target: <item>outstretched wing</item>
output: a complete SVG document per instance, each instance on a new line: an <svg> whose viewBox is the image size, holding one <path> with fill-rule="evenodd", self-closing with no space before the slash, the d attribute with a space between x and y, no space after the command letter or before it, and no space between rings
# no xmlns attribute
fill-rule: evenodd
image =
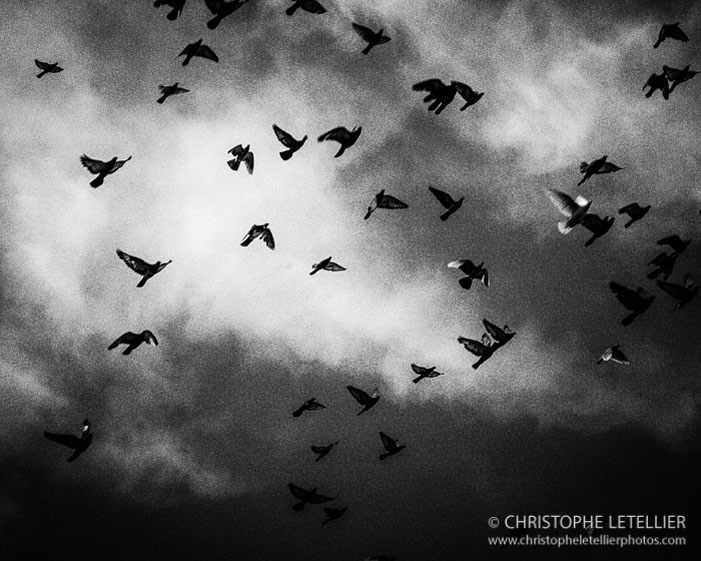
<svg viewBox="0 0 701 561"><path fill-rule="evenodd" d="M125 163L131 159L131 156L130 156L124 160L119 160L117 161L112 165L110 173L113 173L122 167Z"/></svg>
<svg viewBox="0 0 701 561"><path fill-rule="evenodd" d="M251 174L253 173L254 165L254 157L253 152L249 151L243 159L243 161L245 164L248 172Z"/></svg>
<svg viewBox="0 0 701 561"><path fill-rule="evenodd" d="M350 133L345 127L337 127L324 133L317 138L319 142L327 140L331 140L336 141L341 143L347 139Z"/></svg>
<svg viewBox="0 0 701 561"><path fill-rule="evenodd" d="M401 209L408 208L407 204L394 197L390 195L383 195L383 196L377 205L379 208L392 209Z"/></svg>
<svg viewBox="0 0 701 561"><path fill-rule="evenodd" d="M210 11L211 12L216 15L218 13L223 2L222 0L205 0L205 3L207 7Z"/></svg>
<svg viewBox="0 0 701 561"><path fill-rule="evenodd" d="M435 366L434 368L428 368L419 366L413 363L412 362L411 367L414 372L419 375L424 375L434 370Z"/></svg>
<svg viewBox="0 0 701 561"><path fill-rule="evenodd" d="M620 214L628 214L632 212L634 213L635 212L640 210L640 206L636 203L635 202L627 205L619 209L618 212Z"/></svg>
<svg viewBox="0 0 701 561"><path fill-rule="evenodd" d="M311 504L319 504L334 500L334 498L319 494L315 492L310 494L307 498L307 502Z"/></svg>
<svg viewBox="0 0 701 561"><path fill-rule="evenodd" d="M45 437L52 441L56 442L73 449L78 448L81 444L81 439L75 435L65 434L57 434L48 432L44 432Z"/></svg>
<svg viewBox="0 0 701 561"><path fill-rule="evenodd" d="M195 55L217 62L219 61L219 58L209 46L202 44L196 50Z"/></svg>
<svg viewBox="0 0 701 561"><path fill-rule="evenodd" d="M48 63L37 60L39 59L34 59L35 64L39 69L44 70L48 69L50 66Z"/></svg>
<svg viewBox="0 0 701 561"><path fill-rule="evenodd" d="M379 432L384 448L388 451L393 451L396 447L396 441L392 438L383 432Z"/></svg>
<svg viewBox="0 0 701 561"><path fill-rule="evenodd" d="M261 238L269 249L274 250L275 248L275 244L273 236L271 231L267 228L265 228L261 234Z"/></svg>
<svg viewBox="0 0 701 561"><path fill-rule="evenodd" d="M148 344L155 346L157 346L158 342L155 336L151 331L147 330L144 335L144 341Z"/></svg>
<svg viewBox="0 0 701 561"><path fill-rule="evenodd" d="M108 350L112 350L121 344L130 344L134 342L136 337L135 333L130 332L126 332L120 336L108 346Z"/></svg>
<svg viewBox="0 0 701 561"><path fill-rule="evenodd" d="M456 90L459 95L466 101L470 101L477 94L469 85L455 81L450 82Z"/></svg>
<svg viewBox="0 0 701 561"><path fill-rule="evenodd" d="M117 248L116 252L119 257L125 262L128 267L139 274L145 274L149 269L148 264L140 258L130 255L118 249Z"/></svg>
<svg viewBox="0 0 701 561"><path fill-rule="evenodd" d="M91 158L84 154L80 157L80 161L84 167L86 167L90 172L94 174L98 174L102 172L107 171L107 167L106 162L98 160Z"/></svg>
<svg viewBox="0 0 701 561"><path fill-rule="evenodd" d="M555 206L561 213L569 218L577 211L579 207L571 197L563 192L552 189L548 189L548 195L550 199Z"/></svg>
<svg viewBox="0 0 701 561"><path fill-rule="evenodd" d="M327 11L320 3L315 0L301 0L300 5L304 10L310 13L317 14L322 14Z"/></svg>
<svg viewBox="0 0 701 561"><path fill-rule="evenodd" d="M618 171L624 168L622 168L613 163L609 162L604 162L599 169L598 172L600 174L610 173Z"/></svg>
<svg viewBox="0 0 701 561"><path fill-rule="evenodd" d="M612 291L618 299L626 308L633 309L639 303L640 299L638 293L612 280L609 285Z"/></svg>
<svg viewBox="0 0 701 561"><path fill-rule="evenodd" d="M467 259L456 260L451 262L446 265L450 268L454 268L458 269L468 275L472 273L476 268L475 264L471 260Z"/></svg>
<svg viewBox="0 0 701 561"><path fill-rule="evenodd" d="M369 28L356 23L352 21L352 27L361 38L367 42L370 42L374 40L376 34Z"/></svg>
<svg viewBox="0 0 701 561"><path fill-rule="evenodd" d="M434 93L444 90L449 87L440 80L438 79L430 79L414 84L411 88L415 91L428 91Z"/></svg>
<svg viewBox="0 0 701 561"><path fill-rule="evenodd" d="M658 280L657 285L665 292L677 300L681 300L687 297L687 290L682 286L677 284L664 281Z"/></svg>
<svg viewBox="0 0 701 561"><path fill-rule="evenodd" d="M287 148L292 148L297 142L295 138L291 135L273 123L273 129L278 140Z"/></svg>
<svg viewBox="0 0 701 561"><path fill-rule="evenodd" d="M490 322L486 319L483 319L483 323L487 331L492 338L498 342L502 342L508 338L507 333L502 329L496 325Z"/></svg>
<svg viewBox="0 0 701 561"><path fill-rule="evenodd" d="M304 407L308 410L317 410L325 408L326 406L316 401L309 401L304 404Z"/></svg>
<svg viewBox="0 0 701 561"><path fill-rule="evenodd" d="M447 209L455 205L455 200L447 193L431 186L427 187L431 193L436 197L441 204L443 206Z"/></svg>
<svg viewBox="0 0 701 561"><path fill-rule="evenodd" d="M295 498L302 500L307 500L310 496L310 492L292 483L288 483L288 487Z"/></svg>
<svg viewBox="0 0 701 561"><path fill-rule="evenodd" d="M311 450L315 453L319 454L324 452L327 450L327 446L321 446L311 445Z"/></svg>
<svg viewBox="0 0 701 561"><path fill-rule="evenodd" d="M324 269L332 272L337 272L344 271L347 269L346 268L334 262L329 262L324 268Z"/></svg>
<svg viewBox="0 0 701 561"><path fill-rule="evenodd" d="M677 246L681 244L681 239L678 235L675 234L668 236L658 240L657 245L668 245L674 249L676 245Z"/></svg>
<svg viewBox="0 0 701 561"><path fill-rule="evenodd" d="M477 356L481 356L488 351L488 347L480 342L468 338L462 337L458 337L458 342L464 345L464 346L468 351Z"/></svg>
<svg viewBox="0 0 701 561"><path fill-rule="evenodd" d="M350 393L359 404L364 405L370 400L370 396L362 390L349 385L348 384L347 388Z"/></svg>

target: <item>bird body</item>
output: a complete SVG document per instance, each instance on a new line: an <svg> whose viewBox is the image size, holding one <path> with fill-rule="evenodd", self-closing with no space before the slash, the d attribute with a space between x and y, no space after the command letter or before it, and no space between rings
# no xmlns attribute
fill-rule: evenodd
<svg viewBox="0 0 701 561"><path fill-rule="evenodd" d="M299 417L305 411L310 411L322 409L326 407L326 406L317 401L316 398L312 397L306 401L297 409L293 413L293 417Z"/></svg>
<svg viewBox="0 0 701 561"><path fill-rule="evenodd" d="M279 142L280 142L288 149L280 152L280 157L285 161L290 159L294 153L300 149L305 143L308 137L306 135L300 140L295 139L292 135L282 129L275 124L273 124L273 129Z"/></svg>
<svg viewBox="0 0 701 561"><path fill-rule="evenodd" d="M627 205L619 209L618 212L620 214L627 214L630 218L629 222L624 225L624 228L629 228L632 224L641 219L647 214L652 205L642 206L635 202Z"/></svg>
<svg viewBox="0 0 701 561"><path fill-rule="evenodd" d="M322 270L328 270L326 271L337 272L344 271L347 269L339 265L331 260L331 255L318 263L312 264L312 271L308 274L313 275Z"/></svg>
<svg viewBox="0 0 701 561"><path fill-rule="evenodd" d="M445 373L437 372L435 366L429 367L422 367L413 363L411 365L412 369L418 376L411 381L416 384L425 378L434 378L442 375Z"/></svg>
<svg viewBox="0 0 701 561"><path fill-rule="evenodd" d="M254 157L253 152L250 151L250 144L244 147L240 143L228 151L228 153L232 154L233 158L227 161L228 166L234 171L238 170L242 161L245 165L249 174L253 174L254 164Z"/></svg>
<svg viewBox="0 0 701 561"><path fill-rule="evenodd" d="M340 147L338 151L335 155L335 157L339 157L349 148L355 144L362 131L362 127L354 127L352 131L350 131L344 127L337 127L324 133L318 137L318 142L329 141L335 141L340 143Z"/></svg>
<svg viewBox="0 0 701 561"><path fill-rule="evenodd" d="M119 337L108 346L108 350L112 350L122 344L127 345L126 349L121 353L124 355L129 355L134 350L144 343L155 346L158 346L158 341L152 332L148 330L145 330L140 333L126 332Z"/></svg>
<svg viewBox="0 0 701 561"><path fill-rule="evenodd" d="M138 274L142 275L142 278L136 286L140 288L144 286L148 280L161 271L169 264L173 261L171 260L164 262L158 261L152 264L148 263L144 260L117 249L116 252L120 259L122 259L128 267Z"/></svg>
<svg viewBox="0 0 701 561"><path fill-rule="evenodd" d="M91 187L96 188L103 184L103 182L106 176L115 172L122 167L125 163L131 159L131 155L124 160L118 160L116 156L107 162L94 159L84 154L79 158L82 165L87 168L89 172L98 176L90 182Z"/></svg>
<svg viewBox="0 0 701 561"><path fill-rule="evenodd" d="M90 424L87 418L83 422L81 436L79 437L69 434L59 434L47 432L44 432L45 437L50 440L56 442L73 449L73 453L67 460L68 462L72 462L84 452L90 445L92 441L93 435L90 428Z"/></svg>
<svg viewBox="0 0 701 561"><path fill-rule="evenodd" d="M361 38L368 43L362 52L365 55L369 54L370 50L375 46L386 43L392 39L388 36L383 34L383 28L376 32L369 28L356 23L352 21L352 27Z"/></svg>
<svg viewBox="0 0 701 561"><path fill-rule="evenodd" d="M41 78L48 73L58 73L64 70L63 68L58 65L58 63L48 63L41 61L37 59L34 59L35 65L42 71L35 77Z"/></svg>
<svg viewBox="0 0 701 561"><path fill-rule="evenodd" d="M368 219L377 208L392 209L405 209L409 206L393 196L384 194L384 189L375 195L374 199L370 206L369 206L364 219Z"/></svg>
<svg viewBox="0 0 701 561"><path fill-rule="evenodd" d="M561 213L568 218L558 224L559 231L563 234L567 234L578 224L584 219L591 205L591 201L587 200L581 196L577 196L574 200L568 195L560 191L549 189L548 194L552 202Z"/></svg>
<svg viewBox="0 0 701 561"><path fill-rule="evenodd" d="M396 454L406 447L406 445L397 445L398 440L391 437L383 432L379 432L380 436L383 446L387 452L379 455L379 459L384 460L388 457Z"/></svg>
<svg viewBox="0 0 701 561"><path fill-rule="evenodd" d="M175 84L169 86L159 85L159 91L162 95L157 99L157 103L162 104L168 97L172 95L176 95L189 92L190 90L180 87L178 82L173 83Z"/></svg>
<svg viewBox="0 0 701 561"><path fill-rule="evenodd" d="M302 488L292 483L288 483L288 487L293 496L300 501L291 507L296 511L303 511L305 504L321 504L335 499L334 498L322 495L317 493L315 488L308 490Z"/></svg>
<svg viewBox="0 0 701 561"><path fill-rule="evenodd" d="M629 365L630 363L628 359L625 355L619 348L621 344L617 344L607 349L601 356L597 361L597 364L601 364L602 362L609 361L624 365Z"/></svg>
<svg viewBox="0 0 701 561"><path fill-rule="evenodd" d="M182 63L183 67L187 65L193 57L199 57L211 60L215 62L219 61L218 57L210 47L202 43L202 39L199 39L198 41L188 44L178 56L186 56Z"/></svg>
<svg viewBox="0 0 701 561"><path fill-rule="evenodd" d="M260 237L270 250L275 250L275 242L271 231L268 227L270 224L266 223L261 225L253 225L243 239L240 245L243 246L248 246L251 242Z"/></svg>
<svg viewBox="0 0 701 561"><path fill-rule="evenodd" d="M445 221L462 206L464 200L464 196L457 200L456 200L448 193L433 187L429 186L429 190L446 210L440 217L441 221Z"/></svg>
<svg viewBox="0 0 701 561"><path fill-rule="evenodd" d="M371 395L360 389L348 384L347 388L356 401L364 407L357 413L359 415L372 408L379 401L380 397L377 387Z"/></svg>

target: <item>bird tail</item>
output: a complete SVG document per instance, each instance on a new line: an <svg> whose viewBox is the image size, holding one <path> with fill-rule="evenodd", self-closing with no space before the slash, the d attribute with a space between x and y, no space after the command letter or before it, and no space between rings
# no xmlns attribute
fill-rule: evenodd
<svg viewBox="0 0 701 561"><path fill-rule="evenodd" d="M292 16L299 7L299 5L296 1L294 4L287 9L285 13L289 16Z"/></svg>
<svg viewBox="0 0 701 561"><path fill-rule="evenodd" d="M109 345L107 349L110 350L116 349L115 348L119 345L118 340L115 341Z"/></svg>
<svg viewBox="0 0 701 561"><path fill-rule="evenodd" d="M459 280L459 285L463 288L467 290L469 290L471 287L473 280L471 277L465 277Z"/></svg>
<svg viewBox="0 0 701 561"><path fill-rule="evenodd" d="M207 27L212 30L216 28L222 19L221 16L217 15L209 21L207 23Z"/></svg>
<svg viewBox="0 0 701 561"><path fill-rule="evenodd" d="M36 75L38 76L35 77L40 78L44 76L44 75L48 73L47 71L43 71Z"/></svg>
<svg viewBox="0 0 701 561"><path fill-rule="evenodd" d="M140 288L144 286L146 283L148 279L145 275L139 282L136 286Z"/></svg>
<svg viewBox="0 0 701 561"><path fill-rule="evenodd" d="M302 409L297 409L291 414L295 417L300 417L303 411Z"/></svg>
<svg viewBox="0 0 701 561"><path fill-rule="evenodd" d="M187 66L190 61L191 56L189 54L185 56L185 58L182 63L182 66Z"/></svg>
<svg viewBox="0 0 701 561"><path fill-rule="evenodd" d="M94 179L94 180L90 182L90 186L94 188L96 188L103 184L103 182L104 178L101 176L99 176Z"/></svg>
<svg viewBox="0 0 701 561"><path fill-rule="evenodd" d="M625 317L622 321L622 325L626 326L630 325L637 316L639 314L635 312Z"/></svg>
<svg viewBox="0 0 701 561"><path fill-rule="evenodd" d="M345 146L341 146L339 150L335 155L334 157L338 158L339 157L345 152Z"/></svg>
<svg viewBox="0 0 701 561"><path fill-rule="evenodd" d="M372 214L374 211L374 209L370 206L367 211L367 212L364 217L365 220L369 219L369 218Z"/></svg>
<svg viewBox="0 0 701 561"><path fill-rule="evenodd" d="M179 9L175 8L169 12L167 16L167 19L171 21L175 21L177 19L178 15L178 10Z"/></svg>
<svg viewBox="0 0 701 561"><path fill-rule="evenodd" d="M415 384L416 384L421 380L423 379L423 376L419 376L411 381Z"/></svg>
<svg viewBox="0 0 701 561"><path fill-rule="evenodd" d="M134 348L130 345L128 346L127 346L125 350L124 350L122 354L125 355L130 355L133 349Z"/></svg>
<svg viewBox="0 0 701 561"><path fill-rule="evenodd" d="M162 95L161 97L157 99L157 103L162 104L164 102L167 97L167 95Z"/></svg>
<svg viewBox="0 0 701 561"><path fill-rule="evenodd" d="M287 150L280 152L280 157L285 161L289 160L292 156L294 152L293 150Z"/></svg>
<svg viewBox="0 0 701 561"><path fill-rule="evenodd" d="M362 52L362 54L366 55L369 54L370 51L373 46L372 44L368 44Z"/></svg>
<svg viewBox="0 0 701 561"><path fill-rule="evenodd" d="M624 228L629 228L635 221L636 220L632 219L624 225Z"/></svg>
<svg viewBox="0 0 701 561"><path fill-rule="evenodd" d="M661 41L659 38L653 46L654 49L658 48L661 42Z"/></svg>
<svg viewBox="0 0 701 561"><path fill-rule="evenodd" d="M453 212L453 209L451 208L440 216L440 220L442 221L446 221Z"/></svg>
<svg viewBox="0 0 701 561"><path fill-rule="evenodd" d="M584 243L585 247L588 247L592 245L597 238L599 236L594 235L586 242Z"/></svg>
<svg viewBox="0 0 701 561"><path fill-rule="evenodd" d="M384 453L380 455L379 454L379 459L382 460L384 460L392 454L388 453Z"/></svg>
<svg viewBox="0 0 701 561"><path fill-rule="evenodd" d="M598 365L599 365L603 362L603 358L599 358L596 363Z"/></svg>

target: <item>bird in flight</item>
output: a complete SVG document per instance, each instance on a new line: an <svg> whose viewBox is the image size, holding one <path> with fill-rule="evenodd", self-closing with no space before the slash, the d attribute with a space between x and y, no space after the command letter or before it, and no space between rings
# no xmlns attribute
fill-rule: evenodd
<svg viewBox="0 0 701 561"><path fill-rule="evenodd" d="M445 374L435 370L436 366L428 367L423 367L412 363L411 366L412 369L418 376L411 381L416 384L425 378L434 378Z"/></svg>
<svg viewBox="0 0 701 561"><path fill-rule="evenodd" d="M280 142L288 149L280 152L280 157L285 161L290 159L296 151L298 151L305 143L308 137L306 135L300 140L295 139L292 135L282 129L275 124L273 124L273 129L278 140Z"/></svg>
<svg viewBox="0 0 701 561"><path fill-rule="evenodd" d="M552 202L555 206L567 219L558 223L558 229L563 234L567 234L578 224L584 219L591 205L591 201L586 200L583 196L577 196L574 200L568 195L560 191L552 189L548 189L548 194Z"/></svg>
<svg viewBox="0 0 701 561"><path fill-rule="evenodd" d="M428 92L422 101L429 104L428 110L433 112L437 115L441 113L453 100L457 92L456 88L452 84L444 84L440 79L429 79L415 84L411 87L415 91L421 91Z"/></svg>
<svg viewBox="0 0 701 561"><path fill-rule="evenodd" d="M178 56L179 57L184 55L185 57L182 63L183 67L187 65L193 57L200 57L211 60L215 62L219 61L218 57L210 47L202 43L202 39L201 39L193 43L188 44Z"/></svg>
<svg viewBox="0 0 701 561"><path fill-rule="evenodd" d="M168 20L173 21L181 14L186 0L154 0L153 6L157 8L163 5L171 7L173 9L166 16Z"/></svg>
<svg viewBox="0 0 701 561"><path fill-rule="evenodd" d="M311 449L317 456L314 462L317 462L327 455L333 448L339 442L337 441L333 443L325 446L321 446L311 445Z"/></svg>
<svg viewBox="0 0 701 561"><path fill-rule="evenodd" d="M644 289L640 288L634 291L612 280L609 284L610 289L625 308L632 312L620 322L625 326L630 325L634 319L646 311L651 305L655 299L654 295L648 296Z"/></svg>
<svg viewBox="0 0 701 561"><path fill-rule="evenodd" d="M680 253L684 251L688 246L691 242L691 240L682 240L678 235L674 234L657 241L657 245L667 245L672 248L675 253Z"/></svg>
<svg viewBox="0 0 701 561"><path fill-rule="evenodd" d="M126 332L119 337L108 346L108 350L112 350L116 348L120 345L127 345L127 348L121 353L124 355L128 355L142 344L144 343L155 346L158 346L158 341L152 332L148 330L145 330L140 333Z"/></svg>
<svg viewBox="0 0 701 561"><path fill-rule="evenodd" d="M207 22L207 27L210 29L215 29L219 24L223 18L231 14L237 10L250 0L232 0L228 2L224 0L204 0L207 7L215 16Z"/></svg>
<svg viewBox="0 0 701 561"><path fill-rule="evenodd" d="M385 448L386 452L379 455L379 460L384 460L388 457L396 454L406 447L406 445L401 445L397 444L398 440L391 437L383 432L379 432L383 447Z"/></svg>
<svg viewBox="0 0 701 561"><path fill-rule="evenodd" d="M645 90L646 86L650 88L645 95L646 98L650 98L656 90L660 90L665 100L668 100L670 92L668 80L664 73L657 75L659 74L652 73L646 82L642 89Z"/></svg>
<svg viewBox="0 0 701 561"><path fill-rule="evenodd" d="M684 42L688 42L688 38L684 31L679 27L680 23L676 23L672 24L663 24L660 29L656 43L653 46L653 48L658 48L663 41L668 38L678 40Z"/></svg>
<svg viewBox="0 0 701 561"><path fill-rule="evenodd" d="M450 268L455 268L468 275L459 280L459 283L461 287L467 290L471 288L473 280L478 280L482 282L484 286L488 287L490 286L490 282L487 269L483 266L485 262L483 262L476 266L470 259L461 259L450 262L447 266Z"/></svg>
<svg viewBox="0 0 701 561"><path fill-rule="evenodd" d="M131 159L131 155L124 160L118 160L116 156L106 162L91 158L84 154L79 158L82 165L88 169L88 171L97 177L90 182L91 187L96 188L103 184L103 182L106 176L115 172L122 167L125 163Z"/></svg>
<svg viewBox="0 0 701 561"><path fill-rule="evenodd" d="M428 186L429 190L446 210L440 217L441 221L446 221L449 217L461 207L464 200L464 196L457 200L453 199L452 196L445 192L431 186Z"/></svg>
<svg viewBox="0 0 701 561"><path fill-rule="evenodd" d="M658 287L668 294L673 298L677 300L675 310L682 307L692 300L696 295L700 287L694 284L691 274L686 274L683 285L664 281L657 281Z"/></svg>
<svg viewBox="0 0 701 561"><path fill-rule="evenodd" d="M293 0L293 5L288 8L285 13L290 16L292 16L298 8L313 14L322 14L327 11L318 1L314 0Z"/></svg>
<svg viewBox="0 0 701 561"><path fill-rule="evenodd" d="M140 281L136 286L140 288L144 286L149 279L164 269L172 260L165 262L158 261L152 264L150 264L139 258L128 254L117 248L116 252L120 259L122 259L127 266L142 277Z"/></svg>
<svg viewBox="0 0 701 561"><path fill-rule="evenodd" d="M312 264L312 271L308 274L313 275L322 270L325 270L335 272L345 271L346 268L332 261L331 260L331 255L318 263Z"/></svg>
<svg viewBox="0 0 701 561"><path fill-rule="evenodd" d="M317 401L316 398L312 397L306 401L296 410L292 413L294 417L299 417L305 411L311 411L326 408L326 406Z"/></svg>
<svg viewBox="0 0 701 561"><path fill-rule="evenodd" d="M700 72L690 70L690 65L685 66L683 69L677 69L664 65L663 66L664 74L671 84L669 90L670 94L678 85L693 78L693 77Z"/></svg>
<svg viewBox="0 0 701 561"><path fill-rule="evenodd" d="M488 334L484 333L481 341L478 341L461 336L457 339L459 343L463 345L466 350L479 358L476 362L472 364L472 369L477 369L490 358L498 347L492 342Z"/></svg>
<svg viewBox="0 0 701 561"><path fill-rule="evenodd" d="M383 34L383 28L376 32L369 28L356 23L352 21L352 27L363 40L368 43L362 52L365 55L369 54L370 50L375 46L386 43L392 39L388 36Z"/></svg>
<svg viewBox="0 0 701 561"><path fill-rule="evenodd" d="M290 482L288 486L292 494L299 502L292 506L293 510L298 512L303 510L306 504L321 504L335 499L334 498L319 494L316 492L316 488L309 490L304 489Z"/></svg>
<svg viewBox="0 0 701 561"><path fill-rule="evenodd" d="M340 143L340 148L334 157L339 157L349 148L355 144L362 131L362 127L354 127L352 131L350 131L344 127L337 127L324 133L318 137L318 142L329 141L335 141Z"/></svg>
<svg viewBox="0 0 701 561"><path fill-rule="evenodd" d="M585 242L585 247L588 247L593 244L595 240L607 233L610 229L615 219L614 217L609 217L607 216L603 218L595 214L587 213L582 221L582 225L594 235Z"/></svg>
<svg viewBox="0 0 701 561"><path fill-rule="evenodd" d="M254 156L250 149L250 144L244 147L240 144L227 151L234 157L226 162L232 170L237 171L241 163L244 163L249 174L253 174L254 164Z"/></svg>
<svg viewBox="0 0 701 561"><path fill-rule="evenodd" d="M616 344L605 351L597 361L597 364L607 361L611 361L615 363L625 365L629 365L630 363L628 359L622 351L620 351L620 344Z"/></svg>
<svg viewBox="0 0 701 561"><path fill-rule="evenodd" d="M176 82L172 85L163 86L165 85L159 85L159 91L162 95L157 99L157 103L162 104L169 96L181 94L189 92L190 90L180 87L178 82Z"/></svg>
<svg viewBox="0 0 701 561"><path fill-rule="evenodd" d="M508 342L515 336L515 332L511 331L507 324L502 328L501 328L485 319L483 319L483 323L488 333L494 341L493 350L504 345Z"/></svg>
<svg viewBox="0 0 701 561"><path fill-rule="evenodd" d="M392 209L405 209L409 206L393 196L384 194L384 189L375 195L374 199L368 208L364 219L368 219L377 208Z"/></svg>
<svg viewBox="0 0 701 561"><path fill-rule="evenodd" d="M477 92L467 85L463 83L455 81L451 81L451 85L455 90L464 100L467 103L459 109L463 111L480 100L484 94L483 92Z"/></svg>
<svg viewBox="0 0 701 561"><path fill-rule="evenodd" d="M376 387L371 395L360 389L348 384L347 388L353 397L363 408L357 413L359 415L372 408L379 401L380 397L378 389Z"/></svg>
<svg viewBox="0 0 701 561"><path fill-rule="evenodd" d="M670 276L673 271L677 258L679 254L675 252L668 254L664 252L658 255L647 264L649 265L653 265L657 268L650 272L647 277L652 280L656 279L660 274L665 281Z"/></svg>
<svg viewBox="0 0 701 561"><path fill-rule="evenodd" d="M253 241L259 237L271 251L275 249L275 242L272 233L268 227L268 223L260 225L253 225L243 239L240 245L243 246L248 246Z"/></svg>
<svg viewBox="0 0 701 561"><path fill-rule="evenodd" d="M67 462L72 462L82 454L90 445L92 441L93 435L90 428L90 424L87 418L83 421L81 436L79 437L69 434L58 434L44 431L45 438L73 449L72 455L68 458Z"/></svg>
<svg viewBox="0 0 701 561"><path fill-rule="evenodd" d="M578 186L582 184L595 174L602 174L613 173L624 169L611 162L607 162L606 160L608 156L605 155L591 162L582 161L580 164L580 173L585 176L578 182Z"/></svg>
<svg viewBox="0 0 701 561"><path fill-rule="evenodd" d="M328 523L341 517L348 509L348 507L338 508L329 508L325 507L324 512L326 518L322 524L323 525Z"/></svg>
<svg viewBox="0 0 701 561"><path fill-rule="evenodd" d="M43 62L37 59L34 59L35 65L42 71L35 77L41 78L48 73L58 73L64 70L63 68L58 65L58 63L51 63Z"/></svg>
<svg viewBox="0 0 701 561"><path fill-rule="evenodd" d="M618 212L620 214L626 214L631 218L624 226L624 228L628 228L634 223L641 219L647 214L652 205L642 206L635 202L633 202L619 209Z"/></svg>

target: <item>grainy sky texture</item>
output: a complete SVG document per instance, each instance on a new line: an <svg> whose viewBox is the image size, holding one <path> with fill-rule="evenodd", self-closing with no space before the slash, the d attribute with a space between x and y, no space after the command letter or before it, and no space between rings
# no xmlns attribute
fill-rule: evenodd
<svg viewBox="0 0 701 561"><path fill-rule="evenodd" d="M403 561L515 558L528 552L490 547L487 517L512 513L693 513L699 494L700 300L673 312L675 301L647 278L648 262L665 249L655 242L673 233L692 240L668 281L680 283L688 272L701 281L700 78L683 83L667 99L641 91L649 75L668 67L701 66L701 2L606 2L438 0L321 0L327 13L285 15L287 0L251 0L212 31L205 24L212 16L202 0L188 0L176 22L149 1L7 1L1 2L0 243L0 534L9 559L69 549L78 558L352 561L383 553ZM547 188L592 199L591 213L617 217L610 231L588 248L583 226L563 237ZM439 115L430 113L412 84L431 78L461 81L486 94L463 113L460 98ZM456 337L481 338L483 317L517 331L513 340L478 370ZM323 527L321 506L294 513L288 481L338 498L327 506L349 506L346 516ZM651 308L626 328L619 323L627 312L607 288L612 280L657 296ZM43 430L77 434L85 416L93 423L94 443L75 463L65 463L70 451L43 438ZM492 286L462 290L447 263L460 257L486 263ZM96 190L88 186L93 177L78 161L81 154L103 160L133 157ZM143 287L115 253L116 247L151 262L173 260ZM160 346L142 346L128 357L106 348L122 332L153 330ZM338 145L315 138L335 126L362 127L362 135L341 158L333 158ZM624 170L594 177L579 187L579 163L606 155ZM351 22L383 29L393 40L366 55ZM228 169L228 149L249 144L256 157L254 174ZM269 223L278 248L238 245L251 225ZM281 160L273 123L308 142L288 161ZM409 204L406 210L379 210L363 221L366 208L380 188ZM219 55L219 63L196 57L184 68L177 53L200 38ZM359 417L347 384L382 394L377 407ZM466 201L445 223L429 184ZM626 230L618 209L634 201L653 206L646 217ZM569 550L568 558L638 558L639 550ZM690 42L668 40L653 49L661 23L680 22ZM408 445L402 453L380 463L380 430ZM620 343L631 365L595 364L606 348ZM312 264L330 255L348 270L309 276ZM411 363L435 367L446 375L412 384ZM177 83L191 91L157 104L158 85ZM38 79L33 59L59 63L65 71ZM312 395L328 407L293 418L291 412ZM339 440L339 446L317 464L309 446ZM689 546L659 553L676 560L692 550ZM558 558L558 551L539 547L538 558Z"/></svg>

